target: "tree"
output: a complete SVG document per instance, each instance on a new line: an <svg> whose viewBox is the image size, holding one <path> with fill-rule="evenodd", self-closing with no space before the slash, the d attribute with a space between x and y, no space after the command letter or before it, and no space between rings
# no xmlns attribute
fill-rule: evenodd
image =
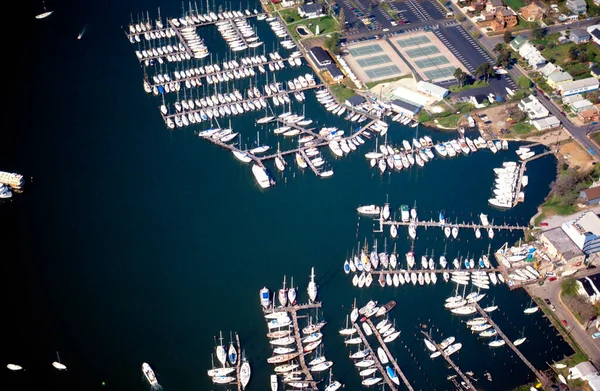
<svg viewBox="0 0 600 391"><path fill-rule="evenodd" d="M502 52L504 49L504 44L500 43L498 43L494 46L493 51L496 52Z"/></svg>
<svg viewBox="0 0 600 391"><path fill-rule="evenodd" d="M475 78L479 78L483 77L487 82L491 76L495 74L495 72L493 68L489 63L485 62L480 65L479 65L475 71Z"/></svg>
<svg viewBox="0 0 600 391"><path fill-rule="evenodd" d="M513 38L511 33L510 31L506 31L504 34L503 39L505 43L509 43Z"/></svg>
<svg viewBox="0 0 600 391"><path fill-rule="evenodd" d="M543 28L538 26L533 29L532 32L533 37L538 40L542 39L545 35L546 34L546 30Z"/></svg>
<svg viewBox="0 0 600 391"><path fill-rule="evenodd" d="M456 68L456 69L453 75L454 77L457 81L459 85L459 87L462 87L463 86L467 76L465 72L460 68Z"/></svg>
<svg viewBox="0 0 600 391"><path fill-rule="evenodd" d="M531 80L527 77L523 75L517 79L517 85L522 88L525 89L527 89L531 87Z"/></svg>
<svg viewBox="0 0 600 391"><path fill-rule="evenodd" d="M578 289L577 283L575 279L573 278L568 278L561 282L562 295L563 294L567 296L573 296L577 295Z"/></svg>
<svg viewBox="0 0 600 391"><path fill-rule="evenodd" d="M577 59L579 52L577 46L571 46L569 49L569 57L572 61L573 60Z"/></svg>
<svg viewBox="0 0 600 391"><path fill-rule="evenodd" d="M496 66L503 66L501 67L506 68L510 65L512 60L510 51L508 51L500 54L497 58L496 62Z"/></svg>
<svg viewBox="0 0 600 391"><path fill-rule="evenodd" d="M337 46L339 42L340 38L340 34L336 32L333 32L325 41L325 47L331 52L335 54L339 53L339 47Z"/></svg>
<svg viewBox="0 0 600 391"><path fill-rule="evenodd" d="M344 8L342 7L339 12L338 18L340 26L340 30L345 30L345 25L346 21L345 17Z"/></svg>

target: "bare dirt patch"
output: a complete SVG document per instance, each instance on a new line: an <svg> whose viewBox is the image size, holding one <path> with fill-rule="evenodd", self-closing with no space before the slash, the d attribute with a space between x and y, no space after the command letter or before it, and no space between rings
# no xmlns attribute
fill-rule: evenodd
<svg viewBox="0 0 600 391"><path fill-rule="evenodd" d="M558 152L558 156L562 159L561 160L574 167L578 166L585 170L586 170L592 167L594 161L590 154L586 151L575 141L571 141L561 146Z"/></svg>

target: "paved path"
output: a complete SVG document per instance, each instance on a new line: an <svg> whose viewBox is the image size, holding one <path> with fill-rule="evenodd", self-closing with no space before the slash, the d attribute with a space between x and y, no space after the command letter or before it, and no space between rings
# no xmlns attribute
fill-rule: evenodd
<svg viewBox="0 0 600 391"><path fill-rule="evenodd" d="M560 279L555 281L545 283L541 286L537 285L532 285L525 288L531 295L545 299L549 299L556 309L555 313L559 319L567 321L567 330L574 339L590 358L590 359L597 368L600 364L600 339L595 340L591 338L591 334L597 331L593 325L587 330L575 319L561 301L559 296L560 290ZM573 277L578 278L598 273L596 268L591 270L583 270L576 273Z"/></svg>
<svg viewBox="0 0 600 391"><path fill-rule="evenodd" d="M543 220L549 225L542 227L542 231L546 231L560 226L565 222L573 219L578 216L585 211L580 211L573 215L569 215L565 216L556 215L550 216ZM600 214L600 205L591 208L587 210L593 210L596 214Z"/></svg>

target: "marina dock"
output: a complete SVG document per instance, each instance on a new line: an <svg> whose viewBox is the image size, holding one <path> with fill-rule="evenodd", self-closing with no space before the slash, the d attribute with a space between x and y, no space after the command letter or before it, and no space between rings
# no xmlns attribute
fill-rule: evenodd
<svg viewBox="0 0 600 391"><path fill-rule="evenodd" d="M409 226L413 224L417 227L423 227L427 228L432 227L442 229L446 227L453 227L469 229L479 229L486 230L490 228L494 230L525 230L529 228L527 226L511 225L506 224L500 225L489 224L485 226L481 224L471 223L441 223L438 221L433 220L423 221L398 221L388 220L386 221L380 221L380 225L384 225Z"/></svg>
<svg viewBox="0 0 600 391"><path fill-rule="evenodd" d="M448 272L452 278L454 272L476 271L480 271L488 273L491 272L495 272L502 273L502 268L485 268L463 269L447 269L411 269L377 270L371 270L369 273L373 275L386 274L393 274L406 272L419 274L430 273L443 274L444 272Z"/></svg>
<svg viewBox="0 0 600 391"><path fill-rule="evenodd" d="M381 374L384 380L388 385L392 391L397 391L398 389L395 383L393 383L387 374L386 370L383 367L377 356L376 351L370 345L367 339L358 323L354 323L354 327L357 331L364 344L366 348L370 350L373 359L377 368Z"/></svg>
<svg viewBox="0 0 600 391"><path fill-rule="evenodd" d="M498 334L505 342L517 355L529 368L534 374L538 380L542 383L542 387L545 388L550 382L547 376L542 372L536 369L519 350L505 334L501 330L498 326L491 318L488 313L481 308L477 302L472 304L486 321L496 330Z"/></svg>
<svg viewBox="0 0 600 391"><path fill-rule="evenodd" d="M239 356L236 363L236 384L237 382L238 391L242 391L242 387L240 379L240 375L241 361L242 363L241 356L241 346L238 333L236 333L235 336L238 349L238 354Z"/></svg>
<svg viewBox="0 0 600 391"><path fill-rule="evenodd" d="M534 156L523 161L520 168L519 174L515 188L515 194L519 194L521 192L522 186L522 179L526 170L526 164L529 162L548 155L555 153L552 151L547 151L545 152L540 154L534 155ZM517 205L519 201L517 196L516 198L515 196L513 203L513 207ZM536 144L531 144L534 145L538 145Z"/></svg>
<svg viewBox="0 0 600 391"><path fill-rule="evenodd" d="M394 368L397 374L403 382L408 390L413 391L415 390L413 388L399 366L391 353L388 349L386 344L375 326L369 318L367 318L366 322L369 326L378 340L382 348L385 352L390 362ZM388 378L387 372L383 371L382 373L385 378Z"/></svg>
<svg viewBox="0 0 600 391"><path fill-rule="evenodd" d="M452 367L456 372L463 380L468 387L468 389L472 391L476 391L476 389L473 385L469 379L451 359L439 346L431 337L427 332L421 331L422 334L426 337L428 341L432 343L441 354L441 355Z"/></svg>

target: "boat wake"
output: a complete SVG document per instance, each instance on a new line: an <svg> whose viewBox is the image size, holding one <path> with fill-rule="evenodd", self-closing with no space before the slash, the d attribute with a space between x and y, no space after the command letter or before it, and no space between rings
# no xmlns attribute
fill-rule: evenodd
<svg viewBox="0 0 600 391"><path fill-rule="evenodd" d="M153 391L162 391L163 389L163 387L159 384L158 383L153 385L152 384L151 389Z"/></svg>

